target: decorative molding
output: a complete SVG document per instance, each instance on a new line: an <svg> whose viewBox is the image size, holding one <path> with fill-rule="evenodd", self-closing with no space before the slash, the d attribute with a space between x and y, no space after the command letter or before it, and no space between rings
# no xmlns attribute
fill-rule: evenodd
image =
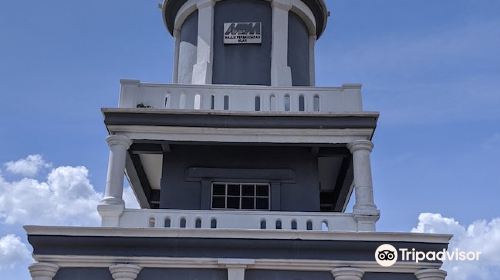
<svg viewBox="0 0 500 280"><path fill-rule="evenodd" d="M135 280L140 272L141 271L141 267L137 265L131 264L117 264L109 267L109 269L114 280Z"/></svg>
<svg viewBox="0 0 500 280"><path fill-rule="evenodd" d="M438 269L423 269L416 272L415 271L415 276L416 276L418 280L445 280L445 279L447 275L446 271Z"/></svg>
<svg viewBox="0 0 500 280"><path fill-rule="evenodd" d="M364 271L358 268L352 267L340 267L332 270L331 272L335 280L361 280L364 274Z"/></svg>
<svg viewBox="0 0 500 280"><path fill-rule="evenodd" d="M441 267L441 263L432 263L398 262L390 268L382 267L374 261L337 261L315 260L289 259L231 259L209 258L179 258L157 257L133 257L111 256L86 256L64 255L35 255L35 258L41 261L48 261L59 264L60 267L109 267L117 262L126 263L133 263L143 268L226 268L233 265L239 267L244 266L248 269L277 270L316 271L331 271L336 268L355 267L367 272L416 273L423 270L436 271Z"/></svg>
<svg viewBox="0 0 500 280"><path fill-rule="evenodd" d="M28 235L55 235L78 236L99 236L144 237L176 237L181 236L185 237L212 238L239 238L262 239L290 239L313 240L331 240L354 241L404 242L413 242L436 243L447 244L453 235L446 234L434 234L387 232L320 232L288 230L249 230L227 229L177 229L135 228L90 227L33 226L23 226Z"/></svg>
<svg viewBox="0 0 500 280"><path fill-rule="evenodd" d="M347 144L348 149L353 153L360 150L366 150L370 152L372 151L374 145L373 144L370 140L357 140Z"/></svg>
<svg viewBox="0 0 500 280"><path fill-rule="evenodd" d="M29 271L33 280L52 280L53 278L56 274L59 268L58 264L47 262L38 262L29 266Z"/></svg>

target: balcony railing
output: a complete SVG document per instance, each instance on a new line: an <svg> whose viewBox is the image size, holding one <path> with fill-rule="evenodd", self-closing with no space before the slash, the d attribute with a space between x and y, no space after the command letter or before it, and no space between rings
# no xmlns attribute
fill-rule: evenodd
<svg viewBox="0 0 500 280"><path fill-rule="evenodd" d="M189 110L222 110L252 112L260 111L321 112L328 113L357 112L362 111L361 94L361 86L356 84L345 85L338 87L321 88L317 87L280 87L233 85L212 85L148 84L133 80L122 80L119 108L126 108L184 109Z"/></svg>
<svg viewBox="0 0 500 280"><path fill-rule="evenodd" d="M228 211L206 210L183 210L161 209L126 209L120 218L119 227L138 228L157 228L216 229L257 229L266 230L273 229L277 230L324 231L356 231L357 227L356 222L352 214L342 213L308 212L255 211Z"/></svg>

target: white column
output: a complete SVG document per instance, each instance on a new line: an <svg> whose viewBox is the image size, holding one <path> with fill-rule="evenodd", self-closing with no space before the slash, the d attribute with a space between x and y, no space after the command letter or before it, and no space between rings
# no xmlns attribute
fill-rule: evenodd
<svg viewBox="0 0 500 280"><path fill-rule="evenodd" d="M32 280L52 280L53 278L56 274L59 268L58 265L50 263L35 263L29 266L29 271L31 275Z"/></svg>
<svg viewBox="0 0 500 280"><path fill-rule="evenodd" d="M110 266L109 269L111 273L114 280L135 280L140 272L141 271L141 267L136 265L130 264L118 264L116 265Z"/></svg>
<svg viewBox="0 0 500 280"><path fill-rule="evenodd" d="M179 29L175 29L173 30L174 42L175 45L174 48L173 72L172 83L176 84L177 82L178 84L178 68L179 60L180 40L180 33Z"/></svg>
<svg viewBox="0 0 500 280"><path fill-rule="evenodd" d="M197 50L197 62L193 67L192 84L212 84L212 70L213 48L214 10L215 0L202 0L197 3L198 13L198 27Z"/></svg>
<svg viewBox="0 0 500 280"><path fill-rule="evenodd" d="M316 35L310 35L309 38L309 61L310 81L310 86L315 86L315 44L317 39Z"/></svg>
<svg viewBox="0 0 500 280"><path fill-rule="evenodd" d="M353 158L354 181L355 197L356 201L353 207L353 212L358 223L358 231L375 231L375 223L379 218L379 211L374 203L370 156L373 146L372 142L368 140L357 140L347 145L352 154Z"/></svg>
<svg viewBox="0 0 500 280"><path fill-rule="evenodd" d="M102 219L102 226L119 226L119 219L124 209L123 193L124 173L127 151L132 142L128 137L120 135L111 135L106 138L110 150L108 162L108 168L106 185L104 198L98 206L98 211Z"/></svg>
<svg viewBox="0 0 500 280"><path fill-rule="evenodd" d="M271 86L292 86L292 81L291 70L288 64L288 21L289 11L292 7L291 0L272 0L271 4L272 6L272 39L271 62Z"/></svg>
<svg viewBox="0 0 500 280"><path fill-rule="evenodd" d="M340 268L336 268L331 271L332 274L334 278L334 280L361 280L363 276L364 272L363 270L351 267L342 267Z"/></svg>
<svg viewBox="0 0 500 280"><path fill-rule="evenodd" d="M446 271L438 269L423 269L416 272L415 271L415 276L416 276L418 280L445 280L445 279L447 275Z"/></svg>

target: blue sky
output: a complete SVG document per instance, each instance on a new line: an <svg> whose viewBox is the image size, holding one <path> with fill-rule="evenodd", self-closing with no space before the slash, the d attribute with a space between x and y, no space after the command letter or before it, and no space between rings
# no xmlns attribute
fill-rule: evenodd
<svg viewBox="0 0 500 280"><path fill-rule="evenodd" d="M383 213L377 228L383 231L409 231L418 224L419 213L430 212L453 218L465 227L479 220L490 221L500 216L500 27L500 2L493 0L444 0L440 1L378 0L327 0L331 15L327 29L316 45L316 73L318 86L332 86L353 82L363 84L364 105L366 110L382 112L374 141L373 168L376 203ZM5 0L0 2L0 95L3 103L0 112L0 174L9 182L21 181L23 176L9 173L4 163L39 153L53 168L61 166L85 166L88 170L88 179L97 192L102 192L105 181L108 149L104 140L106 132L100 111L100 107L115 107L118 101L119 79L128 78L168 84L171 80L173 50L172 41L163 24L157 0L136 1L90 0L81 2L57 0L45 1L23 1ZM0 221L0 237L9 234L24 236L19 223L8 224ZM3 269L7 276L26 275L24 266ZM34 179L44 181L51 168L43 167Z"/></svg>

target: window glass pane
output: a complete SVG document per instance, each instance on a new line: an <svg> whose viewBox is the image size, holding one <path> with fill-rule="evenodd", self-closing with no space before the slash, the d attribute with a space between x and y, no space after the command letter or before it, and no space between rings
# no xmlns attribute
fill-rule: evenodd
<svg viewBox="0 0 500 280"><path fill-rule="evenodd" d="M252 198L255 194L254 191L254 187L256 186L252 185L243 185L242 188L242 196L252 196Z"/></svg>
<svg viewBox="0 0 500 280"><path fill-rule="evenodd" d="M255 198L251 197L243 197L242 200L242 209L254 209L255 205L254 204Z"/></svg>
<svg viewBox="0 0 500 280"><path fill-rule="evenodd" d="M240 196L240 185L238 184L228 184L228 195L235 196Z"/></svg>
<svg viewBox="0 0 500 280"><path fill-rule="evenodd" d="M213 195L225 195L225 185L221 184L214 184L213 187Z"/></svg>
<svg viewBox="0 0 500 280"><path fill-rule="evenodd" d="M240 199L239 197L227 197L227 208L230 209L240 209L239 205Z"/></svg>
<svg viewBox="0 0 500 280"><path fill-rule="evenodd" d="M269 186L267 185L257 185L256 195L259 196L269 196Z"/></svg>
<svg viewBox="0 0 500 280"><path fill-rule="evenodd" d="M215 197L215 195L212 199L212 208L225 208L225 197Z"/></svg>
<svg viewBox="0 0 500 280"><path fill-rule="evenodd" d="M267 198L256 198L256 209L268 209L269 207L269 199Z"/></svg>

